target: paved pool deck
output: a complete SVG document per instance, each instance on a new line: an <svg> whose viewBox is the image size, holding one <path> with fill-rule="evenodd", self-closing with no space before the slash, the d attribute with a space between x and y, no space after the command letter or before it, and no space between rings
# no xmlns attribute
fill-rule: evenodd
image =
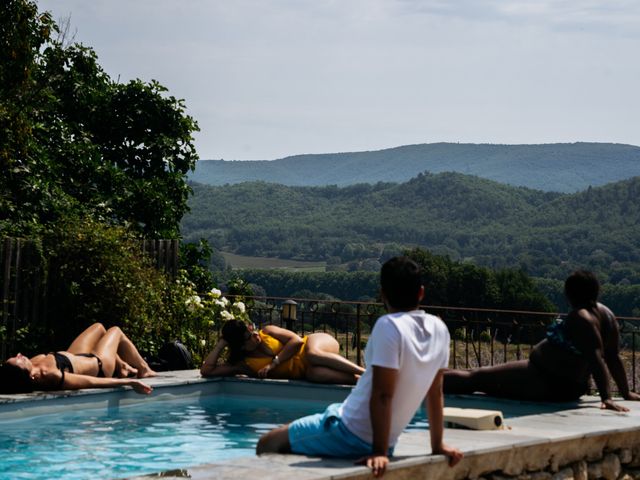
<svg viewBox="0 0 640 480"><path fill-rule="evenodd" d="M385 476L386 479L475 479L489 472L501 471L506 475L516 475L524 471L556 470L563 465L585 459L596 460L609 451L624 449L634 452L640 451L640 402L619 402L631 409L627 414L600 410L598 397L583 397L580 402L565 404L532 403L500 400L479 396L447 396L447 406L501 410L505 417L505 430L476 431L447 428L444 441L461 449L466 456L458 466L450 468L442 455L429 455L428 431L410 431L402 434L396 448L396 453ZM324 459L293 455L270 455L252 456L134 478L139 480L161 477L165 479L190 478L195 480L252 478L258 480L357 479L372 478L368 470L348 460ZM296 381L242 379L202 379L197 371L164 372L147 382L155 388L151 398L158 400L175 396L209 394L218 392L259 394L264 396L324 400L328 403L342 400L351 389L346 386L325 386ZM115 405L137 402L144 398L127 389L92 390L39 393L0 396L0 418L30 415L53 406L62 409L80 405Z"/></svg>

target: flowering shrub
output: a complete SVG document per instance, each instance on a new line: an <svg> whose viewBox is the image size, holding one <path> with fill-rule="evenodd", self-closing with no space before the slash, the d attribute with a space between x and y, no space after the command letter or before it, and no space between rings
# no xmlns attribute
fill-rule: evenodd
<svg viewBox="0 0 640 480"><path fill-rule="evenodd" d="M222 295L221 290L214 288L204 294L197 292L195 284L188 279L185 271L180 271L169 293L172 297L173 321L168 323L166 327L173 327L173 331L163 333L163 337L177 338L183 342L192 353L195 361L199 362L206 353L212 349L217 339L217 333L224 322L232 319L236 319L248 322L249 318L245 303L238 299L233 303Z"/></svg>

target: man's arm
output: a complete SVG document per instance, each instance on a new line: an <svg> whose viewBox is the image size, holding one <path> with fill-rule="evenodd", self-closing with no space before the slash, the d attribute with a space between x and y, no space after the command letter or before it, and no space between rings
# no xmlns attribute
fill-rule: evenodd
<svg viewBox="0 0 640 480"><path fill-rule="evenodd" d="M440 370L434 379L425 399L425 409L427 412L429 420L429 427L432 451L433 454L442 454L448 457L450 466L454 466L461 460L463 456L462 452L455 448L446 445L443 441L444 420L443 417L444 400L442 387L443 383L443 370Z"/></svg>
<svg viewBox="0 0 640 480"><path fill-rule="evenodd" d="M611 318L605 319L603 321L609 320L611 329L610 336L604 348L604 359L609 371L617 386L620 393L625 400L640 400L640 396L637 393L630 391L627 376L620 355L620 335L618 323L613 314L609 309L603 306L607 313L611 314Z"/></svg>
<svg viewBox="0 0 640 480"><path fill-rule="evenodd" d="M566 321L569 322L571 338L576 347L580 350L587 361L592 375L598 389L601 400L601 408L617 411L627 411L629 409L614 402L611 396L609 382L609 371L605 362L603 341L599 330L599 326L592 317L584 313L580 314L583 310L578 312L573 312L568 316Z"/></svg>
<svg viewBox="0 0 640 480"><path fill-rule="evenodd" d="M390 429L391 427L392 402L395 391L398 373L398 370L373 365L372 389L369 405L373 434L373 454L360 460L356 463L364 464L371 469L374 477L381 477L384 473L389 462L388 455Z"/></svg>

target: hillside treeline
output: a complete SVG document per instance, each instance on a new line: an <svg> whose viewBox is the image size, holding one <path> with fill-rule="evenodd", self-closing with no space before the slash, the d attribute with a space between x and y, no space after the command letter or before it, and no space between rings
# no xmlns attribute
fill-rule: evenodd
<svg viewBox="0 0 640 480"><path fill-rule="evenodd" d="M403 184L388 183L364 184L347 187L292 187L258 182L216 187L193 184L195 195L190 202L191 211L182 221L182 232L186 240L206 239L217 249L248 255L309 260L326 260L330 265L349 270L349 264L366 262L372 272L378 269L381 260L389 253L406 248L419 247L456 260L496 269L519 269L534 277L562 280L575 268L586 268L595 271L603 282L622 286L640 283L640 177L572 194L546 193L529 189L512 187L474 177L451 173L435 174L425 173Z"/></svg>
<svg viewBox="0 0 640 480"><path fill-rule="evenodd" d="M522 271L509 269L494 271L488 268L466 263L456 262L446 257L434 255L421 248L403 252L414 259L423 268L426 293L424 304L436 306L449 306L478 308L515 309L535 311L553 311L558 308L543 295L530 277ZM300 298L333 298L343 300L379 301L379 272L292 272L280 270L243 270L239 273L245 281L258 286L269 296L286 296Z"/></svg>

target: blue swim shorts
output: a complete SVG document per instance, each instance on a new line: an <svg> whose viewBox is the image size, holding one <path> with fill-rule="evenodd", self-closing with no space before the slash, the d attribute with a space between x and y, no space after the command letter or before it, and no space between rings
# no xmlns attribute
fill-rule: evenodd
<svg viewBox="0 0 640 480"><path fill-rule="evenodd" d="M358 458L372 454L372 445L351 433L341 421L339 410L341 404L336 403L328 406L325 412L304 417L293 421L288 428L289 442L293 453L315 456L322 456L346 458Z"/></svg>

